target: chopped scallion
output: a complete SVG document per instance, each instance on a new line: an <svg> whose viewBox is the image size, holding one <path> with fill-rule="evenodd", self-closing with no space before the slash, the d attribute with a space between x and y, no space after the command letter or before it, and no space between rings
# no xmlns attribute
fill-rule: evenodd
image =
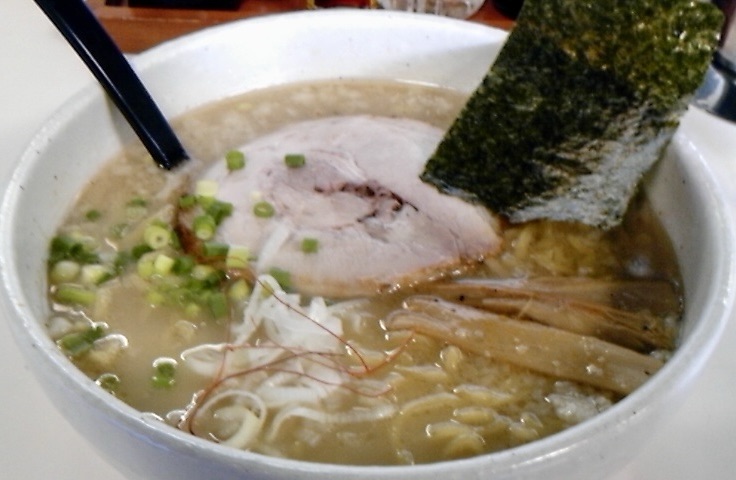
<svg viewBox="0 0 736 480"><path fill-rule="evenodd" d="M212 203L216 201L214 197L204 196L198 196L196 197L197 203L197 205L201 207L206 210Z"/></svg>
<svg viewBox="0 0 736 480"><path fill-rule="evenodd" d="M207 306L209 307L210 311L215 318L220 318L226 316L228 312L228 301L226 296L224 293L217 291L213 291L207 298Z"/></svg>
<svg viewBox="0 0 736 480"><path fill-rule="evenodd" d="M291 281L290 272L284 270L277 267L274 267L269 270L269 274L276 280L281 287L285 290L289 289L291 286Z"/></svg>
<svg viewBox="0 0 736 480"><path fill-rule="evenodd" d="M204 288L209 289L214 289L219 288L222 283L227 277L226 273L221 270L213 268L211 272L204 278L202 280Z"/></svg>
<svg viewBox="0 0 736 480"><path fill-rule="evenodd" d="M231 203L214 200L208 205L205 209L206 214L210 216L214 219L216 225L219 225L224 219L232 214L233 210L233 206Z"/></svg>
<svg viewBox="0 0 736 480"><path fill-rule="evenodd" d="M266 201L260 201L255 204L253 208L253 212L257 217L262 218L267 218L271 217L275 214L275 210L272 204Z"/></svg>
<svg viewBox="0 0 736 480"><path fill-rule="evenodd" d="M196 196L200 197L211 198L215 198L217 194L219 185L216 181L212 180L199 180L195 186L195 192Z"/></svg>
<svg viewBox="0 0 736 480"><path fill-rule="evenodd" d="M164 254L160 254L156 256L153 262L153 265L155 273L161 275L166 275L170 273L175 263L175 259L172 258Z"/></svg>
<svg viewBox="0 0 736 480"><path fill-rule="evenodd" d="M245 163L246 159L244 153L240 151L236 150L231 150L226 153L225 158L227 167L229 171L239 170L245 167Z"/></svg>
<svg viewBox="0 0 736 480"><path fill-rule="evenodd" d="M112 278L113 274L107 266L99 264L89 264L81 267L81 271L80 280L83 285L90 286L98 285Z"/></svg>
<svg viewBox="0 0 736 480"><path fill-rule="evenodd" d="M247 282L243 279L239 279L231 285L228 291L228 296L231 300L236 301L242 301L247 299L250 294L250 288Z"/></svg>
<svg viewBox="0 0 736 480"><path fill-rule="evenodd" d="M182 275L189 274L193 269L196 263L193 257L187 255L183 255L175 258L174 264L172 267L172 272L177 275Z"/></svg>
<svg viewBox="0 0 736 480"><path fill-rule="evenodd" d="M81 286L73 284L61 284L55 290L54 297L58 302L69 305L91 306L95 302L96 296L95 291L87 289Z"/></svg>
<svg viewBox="0 0 736 480"><path fill-rule="evenodd" d="M218 242L204 242L202 245L202 253L205 257L209 257L226 258L228 253L229 246L226 244Z"/></svg>
<svg viewBox="0 0 736 480"><path fill-rule="evenodd" d="M154 306L158 306L163 305L166 301L166 297L163 293L156 290L149 290L146 295L146 299L149 305Z"/></svg>
<svg viewBox="0 0 736 480"><path fill-rule="evenodd" d="M195 235L198 239L203 240L209 240L214 237L215 232L216 228L216 223L213 217L209 215L199 215L194 219L193 226Z"/></svg>
<svg viewBox="0 0 736 480"><path fill-rule="evenodd" d="M284 158L285 164L290 168L299 168L304 166L306 162L306 158L304 154L290 153L292 154L286 154Z"/></svg>
<svg viewBox="0 0 736 480"><path fill-rule="evenodd" d="M89 221L96 221L100 219L102 215L100 211L95 209L91 209L85 213L85 218Z"/></svg>
<svg viewBox="0 0 736 480"><path fill-rule="evenodd" d="M128 207L147 207L148 204L146 200L140 197L137 197L132 199L125 205Z"/></svg>
<svg viewBox="0 0 736 480"><path fill-rule="evenodd" d="M152 247L145 243L134 246L131 250L131 254L133 259L137 260L141 258L145 254L153 251Z"/></svg>
<svg viewBox="0 0 736 480"><path fill-rule="evenodd" d="M110 393L115 394L119 388L121 383L120 377L112 373L104 373L97 378L95 382L99 386Z"/></svg>
<svg viewBox="0 0 736 480"><path fill-rule="evenodd" d="M307 237L302 239L301 248L302 252L307 253L316 253L319 248L319 241L315 238Z"/></svg>
<svg viewBox="0 0 736 480"><path fill-rule="evenodd" d="M53 265L50 274L50 278L53 283L67 283L75 280L81 269L80 265L76 262L71 260L62 260Z"/></svg>
<svg viewBox="0 0 736 480"><path fill-rule="evenodd" d="M105 331L103 327L98 325L94 325L82 331L74 332L64 335L57 343L62 350L68 355L74 357L80 356L91 349L95 341L101 338L105 335Z"/></svg>
<svg viewBox="0 0 736 480"><path fill-rule="evenodd" d="M198 280L203 280L207 279L210 275L214 274L216 270L215 268L209 265L204 265L198 264L193 267L191 274L192 277Z"/></svg>
<svg viewBox="0 0 736 480"><path fill-rule="evenodd" d="M140 198L135 198L126 203L126 215L129 220L137 220L143 217L147 214L147 200Z"/></svg>
<svg viewBox="0 0 736 480"><path fill-rule="evenodd" d="M247 268L251 255L248 247L237 245L231 245L228 251L226 259L226 267L233 269L243 269Z"/></svg>
<svg viewBox="0 0 736 480"><path fill-rule="evenodd" d="M197 202L196 197L196 196L191 194L187 194L182 196L179 198L179 207L183 209L191 208L195 206Z"/></svg>
<svg viewBox="0 0 736 480"><path fill-rule="evenodd" d="M184 311L187 317L191 318L195 318L200 315L202 309L198 304L194 303L190 303L185 306L185 307Z"/></svg>
<svg viewBox="0 0 736 480"><path fill-rule="evenodd" d="M150 254L146 254L141 257L137 262L137 271L138 275L142 278L147 279L151 278L155 274L154 257Z"/></svg>
<svg viewBox="0 0 736 480"><path fill-rule="evenodd" d="M154 373L151 379L154 387L159 388L171 388L175 383L175 379L177 364L174 359L164 358L159 358L153 363Z"/></svg>
<svg viewBox="0 0 736 480"><path fill-rule="evenodd" d="M151 249L155 250L163 248L169 245L172 236L171 232L167 227L154 223L146 226L143 235L144 241Z"/></svg>
<svg viewBox="0 0 736 480"><path fill-rule="evenodd" d="M68 235L58 235L52 239L50 247L49 264L52 265L62 260L72 260L82 264L100 263L100 259L91 242L86 242L82 239L74 238Z"/></svg>

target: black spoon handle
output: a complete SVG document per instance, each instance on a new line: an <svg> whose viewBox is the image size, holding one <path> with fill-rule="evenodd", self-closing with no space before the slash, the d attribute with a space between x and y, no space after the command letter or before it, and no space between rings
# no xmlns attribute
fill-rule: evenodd
<svg viewBox="0 0 736 480"><path fill-rule="evenodd" d="M159 166L168 170L173 168L188 158L186 151L137 75L117 46L82 0L34 0L71 45L94 75L126 119Z"/></svg>

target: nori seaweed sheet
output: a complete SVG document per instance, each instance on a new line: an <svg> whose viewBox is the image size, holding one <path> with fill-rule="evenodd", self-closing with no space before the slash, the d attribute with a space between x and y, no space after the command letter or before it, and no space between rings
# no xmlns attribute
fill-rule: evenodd
<svg viewBox="0 0 736 480"><path fill-rule="evenodd" d="M465 106L426 165L421 177L441 190L483 204L516 223L541 218L580 222L609 229L619 223L642 176L660 157L701 80L716 48L723 19L720 11L710 3L685 0L526 0L516 25L486 77Z"/></svg>

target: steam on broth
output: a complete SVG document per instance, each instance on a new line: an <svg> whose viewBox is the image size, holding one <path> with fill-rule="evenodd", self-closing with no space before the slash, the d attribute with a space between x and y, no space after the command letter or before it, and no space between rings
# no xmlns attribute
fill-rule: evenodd
<svg viewBox="0 0 736 480"><path fill-rule="evenodd" d="M405 464L433 462L502 450L553 434L601 412L634 389L659 368L675 345L681 304L679 273L669 241L643 196L636 199L621 227L607 232L580 225L544 222L511 225L489 218L500 245L440 273L371 294L322 295L294 290L287 270L270 268L258 271L255 252L197 237L196 219L202 211L226 217L245 213L227 211L232 205L200 192L199 198L187 194L188 173L176 176L158 170L140 147L132 147L107 165L81 194L52 243L49 265L51 316L48 331L79 368L118 398L175 426L211 440L266 454L319 462L358 464ZM363 115L416 120L445 129L464 105L465 96L444 89L396 82L341 81L300 84L254 92L191 113L179 120L177 128L194 156L212 163L230 161L230 169L247 171L249 164L233 149L287 125L329 117ZM319 241L302 243L305 258L327 245ZM250 200L261 201L263 192L247 191Z"/></svg>

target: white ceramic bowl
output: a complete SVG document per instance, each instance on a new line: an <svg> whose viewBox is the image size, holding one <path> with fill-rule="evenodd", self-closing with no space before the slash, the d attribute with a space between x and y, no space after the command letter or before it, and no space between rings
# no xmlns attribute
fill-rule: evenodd
<svg viewBox="0 0 736 480"><path fill-rule="evenodd" d="M517 448L465 460L410 467L349 467L282 460L230 449L176 431L123 404L100 389L69 362L48 337L42 323L47 316L45 261L47 244L76 193L98 168L132 138L131 132L94 84L64 106L35 137L14 173L2 204L0 262L5 310L18 343L55 405L101 454L131 478L192 480L269 479L323 480L380 479L543 479L602 478L632 456L658 421L670 414L714 347L726 321L734 294L734 240L732 218L725 211L724 200L696 146L681 131L646 187L675 244L685 280L686 306L683 342L673 359L642 388L594 419L556 435ZM505 39L505 33L478 25L427 15L342 10L279 15L225 25L163 45L137 57L134 63L167 115L174 116L202 104L256 88L299 80L344 77L391 78L442 85L469 92L477 85Z"/></svg>

